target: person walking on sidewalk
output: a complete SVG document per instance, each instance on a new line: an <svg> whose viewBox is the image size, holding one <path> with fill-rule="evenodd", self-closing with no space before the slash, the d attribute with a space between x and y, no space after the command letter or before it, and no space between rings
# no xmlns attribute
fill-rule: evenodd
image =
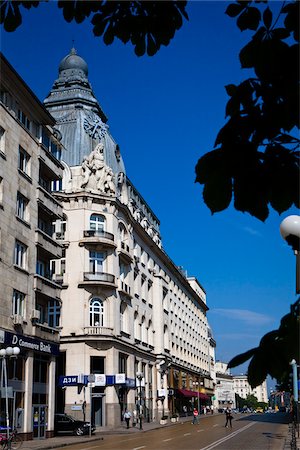
<svg viewBox="0 0 300 450"><path fill-rule="evenodd" d="M127 428L128 430L129 428L129 427L131 415L130 411L126 410L128 409L126 407L124 414L124 416L123 416L126 422Z"/></svg>
<svg viewBox="0 0 300 450"><path fill-rule="evenodd" d="M225 427L229 428L228 427L228 422L231 429L232 427L232 420L233 418L231 409L228 406L225 411L226 416L226 420Z"/></svg>
<svg viewBox="0 0 300 450"><path fill-rule="evenodd" d="M192 424L198 423L198 418L199 416L198 411L195 407L193 410L193 419Z"/></svg>

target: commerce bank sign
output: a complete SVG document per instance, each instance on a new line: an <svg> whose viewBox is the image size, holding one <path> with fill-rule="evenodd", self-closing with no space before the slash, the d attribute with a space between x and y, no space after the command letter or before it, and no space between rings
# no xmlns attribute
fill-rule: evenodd
<svg viewBox="0 0 300 450"><path fill-rule="evenodd" d="M2 330L0 330L0 335L4 332L4 338L0 340L2 342L6 345L17 346L21 349L28 350L32 350L32 351L50 355L59 355L59 345L51 342L45 341L40 339L36 339L26 336Z"/></svg>

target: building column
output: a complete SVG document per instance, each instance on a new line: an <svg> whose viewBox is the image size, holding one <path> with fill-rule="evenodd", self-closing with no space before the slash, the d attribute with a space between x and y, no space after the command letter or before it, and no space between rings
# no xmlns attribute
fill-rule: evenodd
<svg viewBox="0 0 300 450"><path fill-rule="evenodd" d="M33 352L29 351L25 360L25 377L24 386L25 390L24 395L24 433L30 435L25 437L32 438L33 425L32 418L32 406L33 384L33 361L34 359Z"/></svg>
<svg viewBox="0 0 300 450"><path fill-rule="evenodd" d="M55 436L54 435L54 424L55 402L55 375L56 361L55 357L51 356L49 365L48 374L48 381L49 379L48 386L48 416L47 423L46 438Z"/></svg>

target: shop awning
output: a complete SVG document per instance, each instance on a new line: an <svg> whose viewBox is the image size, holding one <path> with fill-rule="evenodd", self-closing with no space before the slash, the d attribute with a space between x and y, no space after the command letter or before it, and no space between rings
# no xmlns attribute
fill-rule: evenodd
<svg viewBox="0 0 300 450"><path fill-rule="evenodd" d="M203 400L208 400L209 398L209 396L205 394L196 392L197 391L192 391L185 389L178 389L177 392L182 395L189 398L194 397L198 397Z"/></svg>

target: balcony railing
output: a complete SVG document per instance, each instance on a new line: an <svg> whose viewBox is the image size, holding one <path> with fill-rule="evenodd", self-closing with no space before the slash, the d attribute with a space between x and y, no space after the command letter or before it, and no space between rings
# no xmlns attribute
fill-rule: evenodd
<svg viewBox="0 0 300 450"><path fill-rule="evenodd" d="M84 281L90 281L105 282L114 284L115 280L115 276L114 275L102 272L84 272Z"/></svg>
<svg viewBox="0 0 300 450"><path fill-rule="evenodd" d="M131 297L131 290L130 286L125 283L124 281L120 280L119 281L119 290Z"/></svg>
<svg viewBox="0 0 300 450"><path fill-rule="evenodd" d="M113 334L113 330L112 328L97 326L91 326L87 327L84 327L84 334L87 335L95 335L99 336L99 335L103 336L107 335L112 336Z"/></svg>
<svg viewBox="0 0 300 450"><path fill-rule="evenodd" d="M121 249L129 253L130 251L129 244L128 246L125 242L121 241L120 245Z"/></svg>
<svg viewBox="0 0 300 450"><path fill-rule="evenodd" d="M83 234L85 238L94 237L98 237L114 241L114 235L111 233L101 230L84 230Z"/></svg>

